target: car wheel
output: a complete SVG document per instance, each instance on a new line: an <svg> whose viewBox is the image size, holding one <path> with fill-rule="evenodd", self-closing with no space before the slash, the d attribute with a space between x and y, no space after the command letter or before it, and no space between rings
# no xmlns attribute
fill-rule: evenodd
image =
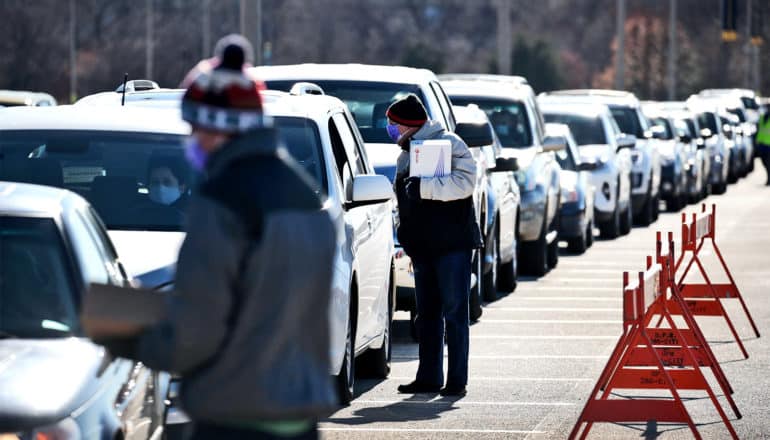
<svg viewBox="0 0 770 440"><path fill-rule="evenodd" d="M512 293L517 288L517 256L518 258L517 239L514 239L514 246L512 254L511 261L506 263L500 263L500 267L498 269L498 277L497 282L498 290L505 294Z"/></svg>
<svg viewBox="0 0 770 440"><path fill-rule="evenodd" d="M658 220L660 213L660 194L658 194L654 197L653 204L653 216L654 220Z"/></svg>
<svg viewBox="0 0 770 440"><path fill-rule="evenodd" d="M559 244L558 235L548 246L548 266L551 270L557 266L559 257ZM553 222L554 224L551 230L558 233L559 227L558 212L557 215Z"/></svg>
<svg viewBox="0 0 770 440"><path fill-rule="evenodd" d="M337 387L340 404L347 407L353 399L354 395L355 371L354 344L355 338L355 330L353 322L354 311L351 309L351 314L348 320L345 352L342 366L340 371L336 378Z"/></svg>
<svg viewBox="0 0 770 440"><path fill-rule="evenodd" d="M614 211L610 220L600 225L600 230L601 236L605 238L612 239L617 238L620 234L620 207L616 204Z"/></svg>
<svg viewBox="0 0 770 440"><path fill-rule="evenodd" d="M480 290L482 289L481 285L483 281L482 272L482 266L479 258L480 252L477 251L473 260L473 269L476 276L476 285L471 290L469 300L469 317L471 322L475 322L479 320L483 312L482 307L481 294Z"/></svg>
<svg viewBox="0 0 770 440"><path fill-rule="evenodd" d="M520 261L526 262L527 272L532 275L540 277L546 274L548 270L548 245L546 236L547 234L547 227L544 219L540 234L537 240L533 242L528 242L522 243L520 257Z"/></svg>
<svg viewBox="0 0 770 440"><path fill-rule="evenodd" d="M649 195L638 217L638 223L643 226L649 226L655 219L654 208L655 198L652 194L652 187L650 182L648 189L648 193Z"/></svg>
<svg viewBox="0 0 770 440"><path fill-rule="evenodd" d="M712 190L713 194L720 195L725 193L727 189L727 184L723 182L718 184L713 185L713 186Z"/></svg>
<svg viewBox="0 0 770 440"><path fill-rule="evenodd" d="M624 214L622 216L621 220L620 231L621 235L627 235L631 230L633 222L633 216L631 204L629 203Z"/></svg>
<svg viewBox="0 0 770 440"><path fill-rule="evenodd" d="M572 253L577 254L583 254L586 250L589 245L588 242L588 237L590 233L591 227L589 222L589 224L580 236L567 240L567 250Z"/></svg>
<svg viewBox="0 0 770 440"><path fill-rule="evenodd" d="M592 246L593 244L594 238L593 236L594 222L592 218L591 220L587 226L586 231L586 246L587 248Z"/></svg>
<svg viewBox="0 0 770 440"><path fill-rule="evenodd" d="M499 241L496 230L491 233L492 242L490 247L488 245L490 254L485 260L491 259L493 262L489 271L483 275L483 285L482 292L485 301L489 302L494 301L498 298L497 289L497 282L498 274L497 272L499 259L498 246Z"/></svg>

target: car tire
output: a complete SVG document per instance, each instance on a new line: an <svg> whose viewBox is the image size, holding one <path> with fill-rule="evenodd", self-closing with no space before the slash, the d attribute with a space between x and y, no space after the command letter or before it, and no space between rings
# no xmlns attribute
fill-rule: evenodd
<svg viewBox="0 0 770 440"><path fill-rule="evenodd" d="M547 234L547 226L544 220L538 239L533 242L528 242L522 243L520 257L520 261L527 262L526 268L529 274L539 277L544 276L548 271L548 256L549 250L546 236Z"/></svg>
<svg viewBox="0 0 770 440"><path fill-rule="evenodd" d="M637 218L638 222L641 226L648 226L655 221L654 206L655 198L652 194L652 187L651 182L648 187L648 195L647 200Z"/></svg>
<svg viewBox="0 0 770 440"><path fill-rule="evenodd" d="M498 269L498 276L497 283L498 291L503 292L503 294L508 294L514 292L517 287L517 279L518 275L517 266L518 251L517 246L518 240L514 237L514 244L511 261L504 263L500 262L500 265Z"/></svg>
<svg viewBox="0 0 770 440"><path fill-rule="evenodd" d="M580 236L572 238L567 241L567 250L571 253L580 255L584 253L587 249L589 245L588 242L588 236L590 229L590 224L588 224Z"/></svg>
<svg viewBox="0 0 770 440"><path fill-rule="evenodd" d="M621 220L620 231L621 235L625 235L629 234L632 228L633 222L633 214L631 204L629 203L624 214L621 216Z"/></svg>
<svg viewBox="0 0 770 440"><path fill-rule="evenodd" d="M617 238L620 234L620 209L617 203L613 212L612 217L609 221L605 222L600 225L600 233L603 238L612 239Z"/></svg>
<svg viewBox="0 0 770 440"><path fill-rule="evenodd" d="M589 248L593 245L594 239L593 233L594 227L594 221L592 218L586 228L586 247Z"/></svg>
<svg viewBox="0 0 770 440"><path fill-rule="evenodd" d="M553 269L558 265L559 255L559 243L558 236L548 245L548 257L547 255L549 269ZM558 233L559 227L558 212L556 218L554 219L553 226L550 231L555 231Z"/></svg>
<svg viewBox="0 0 770 440"><path fill-rule="evenodd" d="M339 400L341 405L346 406L350 404L354 397L355 371L355 355L354 351L355 329L353 317L355 311L351 308L350 316L348 320L346 342L345 353L342 366L340 371L336 377L336 382Z"/></svg>
<svg viewBox="0 0 770 440"><path fill-rule="evenodd" d="M713 185L712 190L713 194L718 195L720 195L725 193L727 189L727 184L723 182L722 183L716 184Z"/></svg>
<svg viewBox="0 0 770 440"><path fill-rule="evenodd" d="M660 195L659 193L654 196L653 201L653 217L655 221L657 221L659 217L660 213Z"/></svg>
<svg viewBox="0 0 770 440"><path fill-rule="evenodd" d="M490 302L498 299L498 285L497 287L499 256L498 248L499 238L496 230L491 233L493 241L488 247L491 253L492 260L493 262L489 271L483 275L483 284L482 293L485 301Z"/></svg>
<svg viewBox="0 0 770 440"><path fill-rule="evenodd" d="M481 285L483 283L482 266L479 258L480 252L477 251L472 264L473 270L476 275L476 285L470 290L469 303L469 317L471 322L475 322L479 320L483 313L480 289L484 290Z"/></svg>

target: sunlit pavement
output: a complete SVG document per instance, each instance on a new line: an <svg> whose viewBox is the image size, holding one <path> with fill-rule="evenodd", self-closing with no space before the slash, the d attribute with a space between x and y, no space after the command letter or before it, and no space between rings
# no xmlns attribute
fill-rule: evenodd
<svg viewBox="0 0 770 440"><path fill-rule="evenodd" d="M460 399L429 395L398 395L396 387L413 379L417 366L417 346L408 339L407 315L397 315L391 377L386 381L358 380L355 401L348 407L339 410L321 424L323 438L567 438L621 331L621 272L642 270L646 256L654 251L655 230L672 231L679 240L681 213L661 213L660 219L648 228L634 228L630 235L611 241L599 241L583 256L570 256L563 251L557 268L543 278L521 280L516 292L486 306L482 319L471 328L470 380L467 397ZM740 438L766 438L770 433L770 308L767 297L770 292L770 187L764 187L765 175L759 164L753 174L730 187L725 195L709 197L705 202L717 204L717 241L763 335L756 339L736 301L728 301L728 310L751 357L745 361L722 319L707 317L698 319L735 391L734 397L744 419L730 418ZM588 438L692 438L686 425L650 424L633 425L597 424ZM728 433L704 392L683 392L687 407L704 438L728 438ZM683 212L692 212L696 206L690 205ZM720 399L729 416L729 406Z"/></svg>

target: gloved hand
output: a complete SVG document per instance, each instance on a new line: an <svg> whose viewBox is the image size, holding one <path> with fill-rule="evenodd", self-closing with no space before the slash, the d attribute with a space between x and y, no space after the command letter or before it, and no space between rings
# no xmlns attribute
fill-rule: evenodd
<svg viewBox="0 0 770 440"><path fill-rule="evenodd" d="M406 195L408 199L414 201L418 201L421 199L420 192L420 177L410 177L406 179L405 190Z"/></svg>

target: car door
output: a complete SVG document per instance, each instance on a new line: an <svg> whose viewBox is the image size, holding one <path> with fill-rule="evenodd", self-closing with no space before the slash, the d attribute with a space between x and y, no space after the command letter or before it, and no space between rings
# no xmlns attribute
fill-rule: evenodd
<svg viewBox="0 0 770 440"><path fill-rule="evenodd" d="M374 314L374 306L377 296L376 276L371 273L377 266L377 254L375 238L372 225L372 218L370 206L347 208L344 215L347 222L352 228L353 232L350 243L358 293L358 313L356 331L356 349L365 345L376 336L376 324ZM357 154L355 139L343 116L342 112L335 112L329 119L329 132L332 145L338 165L342 174L343 188L346 201L351 201L353 193L353 177L366 173L361 157Z"/></svg>

